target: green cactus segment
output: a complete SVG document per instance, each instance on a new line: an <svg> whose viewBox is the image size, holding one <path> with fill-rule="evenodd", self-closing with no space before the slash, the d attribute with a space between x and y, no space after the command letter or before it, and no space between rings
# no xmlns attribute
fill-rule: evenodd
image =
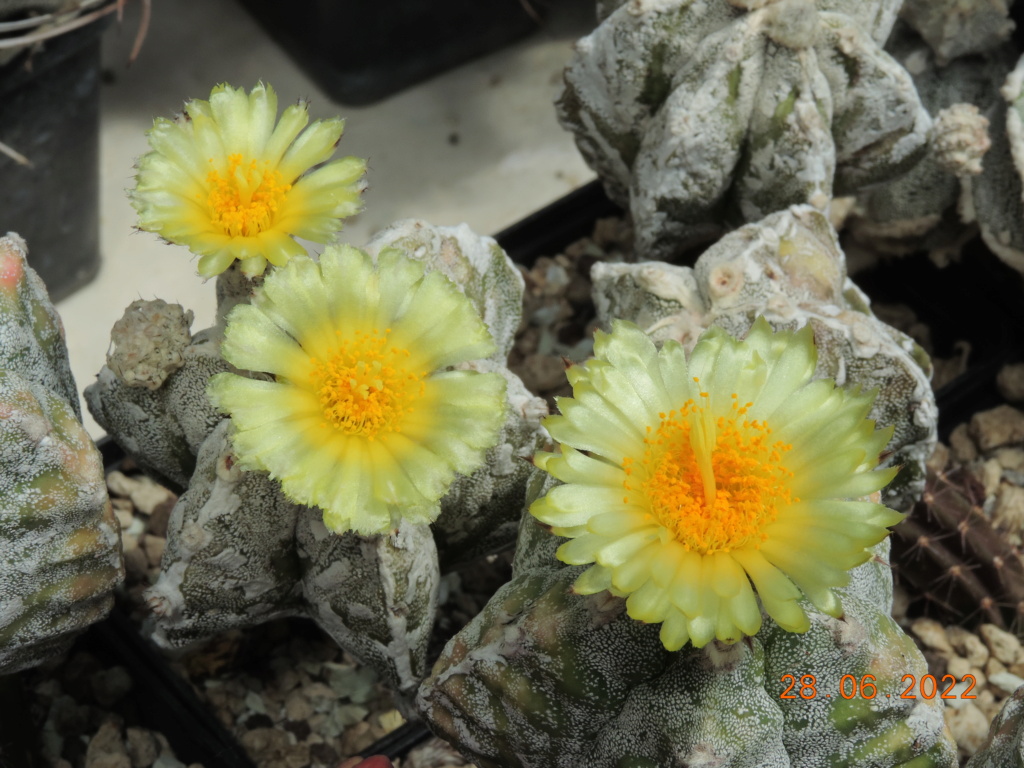
<svg viewBox="0 0 1024 768"><path fill-rule="evenodd" d="M145 596L157 620L156 641L166 647L180 647L231 628L250 626L282 616L301 613L300 562L293 544L298 508L265 473L243 472L234 464L229 438L230 421L224 420L212 433L199 450L196 472L172 511L168 527L168 541L158 580Z"/></svg>
<svg viewBox="0 0 1024 768"><path fill-rule="evenodd" d="M904 675L913 675L916 681L928 673L926 664L914 643L878 606L847 594L843 597L844 619L820 618L805 635L793 635L774 626L759 637L765 648L767 681L774 681L780 697L795 677L795 682L788 694L797 698L781 700L786 730L785 744L794 766L815 765L899 765L928 753L936 745L939 758L932 765L948 765L955 755L944 727L941 706L924 698L906 699L900 697L907 687ZM814 698L804 699L811 689L800 689L807 675L814 676Z"/></svg>
<svg viewBox="0 0 1024 768"><path fill-rule="evenodd" d="M607 15L596 30L577 44L575 56L565 73L566 87L558 103L560 121L574 133L581 153L602 179L610 196L631 212L637 234L637 250L645 258L666 258L687 245L720 234L724 216L737 223L752 221L793 204L810 203L824 210L835 187L846 193L902 174L923 155L930 122L917 97L910 75L880 48L894 21L897 3L865 0L859 3L794 0L750 4L725 0L650 2L638 1L605 8Z"/></svg>
<svg viewBox="0 0 1024 768"><path fill-rule="evenodd" d="M982 746L967 763L967 768L1024 768L1024 687L1020 687L1005 701L1000 711L992 722L986 742Z"/></svg>
<svg viewBox="0 0 1024 768"><path fill-rule="evenodd" d="M414 527L390 537L339 536L325 529L320 511L291 503L265 472L242 472L234 461L230 440L231 421L223 420L200 448L195 475L170 515L167 545L157 583L146 592L146 599L157 620L154 638L164 648L182 647L229 629L249 627L282 616L304 615L314 619L346 649L371 667L399 692L412 691L426 672L426 648L434 618L439 575L434 545L427 526Z"/></svg>
<svg viewBox="0 0 1024 768"><path fill-rule="evenodd" d="M36 273L27 265L27 246L19 236L12 232L0 238L0 370L15 370L27 375L43 387L56 393L69 405L77 418L81 418L78 394L70 366L62 321L49 300L45 286Z"/></svg>
<svg viewBox="0 0 1024 768"><path fill-rule="evenodd" d="M399 222L380 232L365 248L374 257L386 248L398 248L446 275L469 297L487 325L499 349L489 358L468 364L475 370L498 373L507 380L508 414L496 446L490 450L482 467L469 476L457 476L441 502L441 515L433 526L441 563L445 568L480 555L496 552L511 546L515 539L524 487L530 468L528 461L547 439L539 420L548 413L546 404L527 390L520 379L507 368L506 361L520 323L524 282L520 272L492 238L476 235L467 227L436 227L418 219Z"/></svg>
<svg viewBox="0 0 1024 768"><path fill-rule="evenodd" d="M113 591L123 578L118 525L107 496L101 457L79 421L74 382L69 369L61 324L37 275L26 265L24 244L16 235L0 238L0 389L0 675L36 665L69 646L75 634L106 615L113 603Z"/></svg>
<svg viewBox="0 0 1024 768"><path fill-rule="evenodd" d="M0 562L0 674L36 664L69 645L74 634L105 615L111 608L113 590L123 578L118 527L106 494L102 464L98 452L68 404L57 395L11 371L0 371L0 454L4 457L0 474L0 541L4 542Z"/></svg>
<svg viewBox="0 0 1024 768"><path fill-rule="evenodd" d="M915 765L949 768L955 764L955 749L945 729L940 702L884 699L884 693L901 693L900 676L926 672L924 661L914 645L888 617L892 591L889 570L874 560L851 571L851 584L840 591L847 615L838 620L809 609L812 628L805 635L784 632L768 619L760 634L731 646L715 642L700 650L665 651L656 626L628 619L624 601L605 592L587 596L575 595L570 587L584 568L565 566L553 558L554 549L562 542L527 514L522 521L512 579L447 646L419 693L418 706L431 727L482 768L620 768L624 766L710 765L751 768L852 768ZM843 674L875 675L882 698L846 700L837 691ZM799 697L801 675L816 675L816 695ZM555 482L531 480L530 496L548 491ZM783 699L787 674L796 676L795 699Z"/></svg>
<svg viewBox="0 0 1024 768"><path fill-rule="evenodd" d="M457 476L441 501L441 514L432 526L443 570L478 556L494 553L509 548L515 540L525 485L532 472L531 456L546 445L546 434L541 425L541 420L548 412L546 403L528 391L522 381L505 366L482 360L477 367L482 371L493 371L505 376L509 403L508 414L495 447L489 450L483 466L471 475Z"/></svg>
<svg viewBox="0 0 1024 768"><path fill-rule="evenodd" d="M756 316L763 316L775 329L813 326L818 356L816 376L833 379L841 386L858 386L879 391L869 418L895 428L887 464L904 466L900 474L885 492L885 503L906 512L924 488L924 463L935 444L937 411L929 380L931 368L926 354L911 339L873 317L868 299L846 276L845 257L825 216L809 206L798 206L732 232L702 254L692 269L653 262L634 264L596 264L592 271L597 318L606 330L614 317L633 321L659 342L672 337L691 349L702 331L715 324L738 338L745 336Z"/></svg>
<svg viewBox="0 0 1024 768"><path fill-rule="evenodd" d="M493 238L477 235L464 224L456 227L436 227L422 220L410 219L394 223L380 232L363 249L375 257L384 249L395 248L427 264L429 269L439 271L447 277L470 299L487 326L498 348L491 357L495 362L504 363L514 343L522 312L523 278L511 261Z"/></svg>
<svg viewBox="0 0 1024 768"><path fill-rule="evenodd" d="M853 21L858 28L870 35L873 40L880 45L884 45L888 39L895 23L904 0L819 0L818 6L821 10L845 14Z"/></svg>
<svg viewBox="0 0 1024 768"><path fill-rule="evenodd" d="M1006 263L1024 273L1024 162L1024 56L1009 75L1000 91L1001 96L985 114L992 126L990 133L992 144L989 154L992 160L985 163L982 175L971 183L973 207L983 238L990 249Z"/></svg>
<svg viewBox="0 0 1024 768"><path fill-rule="evenodd" d="M304 567L302 586L311 617L347 651L375 670L380 678L401 696L411 696L427 671L426 653L434 621L440 578L436 550L429 526L404 524L391 535L361 536L351 532L341 535L330 532L323 524L320 511L304 509L299 514L297 540Z"/></svg>
<svg viewBox="0 0 1024 768"><path fill-rule="evenodd" d="M208 378L230 368L219 355L222 325L186 338L180 335L181 322L155 321L168 307L145 304L117 329L123 349L143 348L132 337L172 327L182 362L156 389L128 384L150 377L125 373L124 365L105 367L85 396L94 415L145 468L186 488L172 515L159 579L147 596L157 618L156 639L166 647L182 646L228 628L251 626L284 614L312 617L347 650L364 661L403 695L412 693L426 672L426 649L436 610L440 552L446 565L513 545L530 465L526 461L545 439L539 420L548 412L544 402L532 396L504 364L521 317L523 279L493 239L476 236L465 227L441 228L409 220L382 231L366 249L375 256L385 249L401 249L447 276L467 294L486 322L499 349L493 357L464 364L468 367L502 374L508 383L508 416L497 443L481 470L452 484L435 526L405 527L390 535L365 537L327 533L320 510L290 503L265 472L241 472L233 462L230 419L214 411L204 395ZM218 317L223 319L229 306L247 302L258 283L230 268L218 278Z"/></svg>
<svg viewBox="0 0 1024 768"><path fill-rule="evenodd" d="M169 313L181 315L181 307L158 300L144 303L146 311L133 310L140 302L133 304L111 334L114 348L135 346L133 338L146 337L152 347L165 343L177 346L174 355L181 363L155 388L137 383L140 377L130 373L123 362L114 369L104 365L93 384L85 389L86 403L94 418L146 471L179 488L186 488L196 466L196 456L202 443L224 418L207 399L205 392L208 378L231 368L220 356L220 330L216 328L202 331L194 335L182 334L175 324L155 322L152 317ZM166 325L174 328L173 336L153 338L154 333L160 333Z"/></svg>
<svg viewBox="0 0 1024 768"><path fill-rule="evenodd" d="M956 59L940 67L933 50L904 23L896 26L886 50L912 74L920 99L934 120L927 155L904 175L861 194L851 228L857 239L885 253L903 254L922 249L932 252L940 263L953 254L974 234L973 228L966 227L957 208L962 192L961 176L968 191L988 182L973 176L979 169L960 163L961 157L975 161L991 179L1012 172L1005 141L1001 147L988 145L1001 131L1001 122L991 120L1000 100L998 91L1015 60L1011 45L986 51L987 56ZM976 109L972 120L965 120L962 108ZM978 211L978 218L988 218L988 211ZM973 215L967 206L964 213L968 220ZM950 156L950 146L957 151Z"/></svg>

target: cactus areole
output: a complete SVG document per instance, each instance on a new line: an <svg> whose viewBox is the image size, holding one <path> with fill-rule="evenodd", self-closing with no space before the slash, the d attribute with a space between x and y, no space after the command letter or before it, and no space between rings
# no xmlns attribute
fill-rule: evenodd
<svg viewBox="0 0 1024 768"><path fill-rule="evenodd" d="M558 549L558 558L571 565L595 564L577 579L574 590L585 595L607 590L627 600L628 615L637 620L661 624L661 640L670 651L689 643L700 648L714 638L730 644L761 629L763 609L786 631L806 632L810 621L800 601L806 597L817 609L838 618L844 611L833 589L848 584L848 570L872 557L869 548L882 540L901 515L875 502L858 500L883 488L897 470L876 470L879 456L893 430L877 430L866 416L875 395L843 390L827 380L811 381L817 357L810 328L776 333L760 318L744 341L737 341L717 328L704 333L688 362L680 344L667 341L659 352L644 333L627 322L615 323L611 334L598 334L594 359L568 371L575 395L558 402L562 415L549 418L545 425L562 447L561 454L540 454L536 464L564 483L530 506L534 516L571 540Z"/></svg>

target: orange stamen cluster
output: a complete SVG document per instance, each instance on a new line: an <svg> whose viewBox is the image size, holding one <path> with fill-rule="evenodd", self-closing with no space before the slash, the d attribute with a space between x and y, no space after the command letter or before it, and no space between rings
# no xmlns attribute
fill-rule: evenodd
<svg viewBox="0 0 1024 768"><path fill-rule="evenodd" d="M354 337L341 342L336 352L325 362L311 357L312 371L310 377L323 409L324 418L323 427L330 425L349 435L361 435L373 441L381 432L400 432L402 418L413 410L425 391L426 372L409 371L404 364L410 354L408 350L389 346L387 340L390 328L382 334L357 332Z"/></svg>
<svg viewBox="0 0 1024 768"><path fill-rule="evenodd" d="M762 421L746 419L751 403L740 405L734 393L730 415L713 418L707 393L700 392L700 404L690 399L677 410L659 414L662 423L656 428L649 427L640 472L634 459L625 458L627 501L645 503L654 519L668 530L686 549L703 555L730 551L752 544L757 547L767 538L762 529L776 519L780 507L795 502L788 485L793 474L783 465L783 455L792 447L780 441L770 441L771 429Z"/></svg>
<svg viewBox="0 0 1024 768"><path fill-rule="evenodd" d="M206 202L211 214L211 223L226 235L233 237L243 237L254 236L272 227L275 218L292 184L284 183L280 172L270 168L260 171L256 159L245 164L242 154L236 153L228 156L227 176L223 178L217 170L211 170L207 176L209 192Z"/></svg>

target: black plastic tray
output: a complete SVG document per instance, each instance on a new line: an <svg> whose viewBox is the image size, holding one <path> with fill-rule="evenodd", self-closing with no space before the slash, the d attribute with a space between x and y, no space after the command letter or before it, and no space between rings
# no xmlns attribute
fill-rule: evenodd
<svg viewBox="0 0 1024 768"><path fill-rule="evenodd" d="M522 0L388 0L385 10L379 0L239 0L246 9L332 99L348 105L363 105L375 102L417 82L514 41L536 29L539 4Z"/></svg>

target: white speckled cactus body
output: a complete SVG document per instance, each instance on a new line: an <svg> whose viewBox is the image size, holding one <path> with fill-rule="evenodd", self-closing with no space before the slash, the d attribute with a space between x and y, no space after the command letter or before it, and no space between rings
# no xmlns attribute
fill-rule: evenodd
<svg viewBox="0 0 1024 768"><path fill-rule="evenodd" d="M631 0L600 3L601 26L577 44L576 55L566 71L566 88L558 104L561 122L574 133L582 155L601 177L610 196L631 213L636 230L638 251L643 258L669 258L685 245L715 237L727 229L797 203L810 203L823 210L832 198L893 177L912 166L924 150L930 119L919 101L909 74L882 49L900 3L893 0L769 0L765 2Z"/></svg>
<svg viewBox="0 0 1024 768"><path fill-rule="evenodd" d="M971 214L976 218L986 245L1007 264L1024 273L1024 57L1021 57L993 97L990 108L986 111L991 127L990 134L992 145L990 152L991 161L985 164L982 174L971 182Z"/></svg>
<svg viewBox="0 0 1024 768"><path fill-rule="evenodd" d="M1009 18L1009 8L1014 0L904 0L899 13L928 43L934 51L941 66L956 58L972 54L985 54L1007 41L1015 25Z"/></svg>
<svg viewBox="0 0 1024 768"><path fill-rule="evenodd" d="M311 616L345 648L370 665L399 693L410 694L426 673L426 648L435 614L441 566L512 546L529 466L525 459L539 447L545 435L538 422L547 410L504 365L521 313L522 279L493 239L476 236L465 227L439 228L411 220L386 229L365 248L374 257L384 249L400 249L448 276L472 301L491 331L499 350L490 358L467 364L474 369L501 372L508 385L508 420L481 470L456 480L440 503L441 515L432 526L404 524L388 535L336 534L325 528L320 510L291 502L265 472L241 471L233 460L230 419L216 412L204 396L208 377L230 367L219 356L222 325L180 340L182 366L156 388L128 384L125 365L106 367L86 396L94 414L133 454L138 448L140 465L186 488L171 516L161 575L147 595L157 619L156 639L168 646L184 645L232 627L246 627L283 615ZM218 280L219 318L238 302L246 301L254 283L230 271ZM130 416L150 407L158 415L140 426ZM181 322L162 324L180 336Z"/></svg>
<svg viewBox="0 0 1024 768"><path fill-rule="evenodd" d="M906 512L924 488L924 460L930 455L936 440L937 409L929 382L932 366L925 352L908 337L873 317L867 297L846 277L845 258L834 231L825 216L809 206L798 206L732 232L702 254L693 268L650 262L634 264L596 264L592 271L599 320L607 328L612 318L630 319L659 341L672 338L691 348L702 331L714 324L737 336L744 336L757 316L764 316L773 327L791 329L811 324L819 354L816 376L833 378L837 384L879 390L870 418L895 428L886 463L905 467L886 493L885 504Z"/></svg>
<svg viewBox="0 0 1024 768"><path fill-rule="evenodd" d="M850 225L857 238L880 252L902 254L921 249L928 250L939 264L959 252L961 245L975 233L974 218L984 224L1000 214L991 199L1005 195L1008 182L997 180L1013 173L1004 129L1005 111L999 91L1016 58L1011 45L988 48L983 55L963 56L941 65L933 49L905 24L898 24L887 44L887 51L912 74L920 98L934 119L926 156L908 172L887 184L861 194L857 214ZM979 195L984 204L973 205L972 192Z"/></svg>
<svg viewBox="0 0 1024 768"><path fill-rule="evenodd" d="M76 634L108 613L113 603L113 591L123 577L118 525L107 497L101 456L81 424L77 392L70 370L61 322L49 300L43 283L27 264L25 243L11 233L0 239L0 540L0 674L32 666L67 648Z"/></svg>
<svg viewBox="0 0 1024 768"><path fill-rule="evenodd" d="M914 644L889 616L893 589L889 567L876 560L852 570L850 585L841 590L845 616L838 620L810 610L811 628L805 635L785 632L768 619L759 634L730 646L715 641L704 648L667 652L658 638L658 627L628 618L623 600L604 592L588 596L575 595L570 588L583 568L563 565L554 556L562 541L525 514L517 547L512 580L498 591L481 613L449 643L419 693L418 704L431 727L482 768L579 768L717 766L725 768L954 767L956 751L944 724L940 702L899 699L902 675L926 673L926 663ZM839 696L839 678L848 674L859 680L873 674L878 694L872 699ZM815 677L815 691L806 698L784 699L786 675ZM537 473L528 501L557 484ZM882 543L875 553L884 558L889 545Z"/></svg>
<svg viewBox="0 0 1024 768"><path fill-rule="evenodd" d="M1024 765L1024 687L1020 687L1006 700L991 725L986 741L967 763L967 768L1006 768Z"/></svg>

